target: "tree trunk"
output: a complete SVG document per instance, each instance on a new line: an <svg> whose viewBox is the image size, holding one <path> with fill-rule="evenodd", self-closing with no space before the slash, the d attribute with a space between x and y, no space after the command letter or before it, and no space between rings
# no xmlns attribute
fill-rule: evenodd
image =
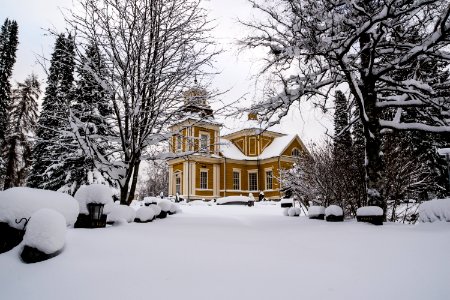
<svg viewBox="0 0 450 300"><path fill-rule="evenodd" d="M362 102L364 107L360 107L360 115L364 130L365 144L365 162L366 180L367 204L381 207L385 213L386 205L383 195L382 177L381 173L383 169L383 162L381 154L381 127L379 122L380 112L376 105L377 99L377 95L375 91L375 78L372 77L371 70L373 59L372 50L370 46L371 40L370 34L365 34L360 37L361 57L361 68L360 72L361 78L361 82Z"/></svg>
<svg viewBox="0 0 450 300"><path fill-rule="evenodd" d="M7 159L6 174L4 182L4 186L3 189L5 190L9 188L13 187L13 183L15 175L15 171L17 159L17 155L16 150L17 139L13 138L9 146Z"/></svg>

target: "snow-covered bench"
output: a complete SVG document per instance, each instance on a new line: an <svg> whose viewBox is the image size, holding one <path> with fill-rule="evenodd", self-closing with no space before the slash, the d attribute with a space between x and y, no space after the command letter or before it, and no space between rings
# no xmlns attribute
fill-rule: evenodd
<svg viewBox="0 0 450 300"><path fill-rule="evenodd" d="M356 213L358 222L365 222L370 223L376 225L383 225L383 209L377 206L365 206L367 207L362 207L358 208Z"/></svg>
<svg viewBox="0 0 450 300"><path fill-rule="evenodd" d="M216 204L219 205L245 205L250 206L248 207L254 206L254 199L249 198L251 197L243 196L228 196L226 197L219 198L216 200Z"/></svg>

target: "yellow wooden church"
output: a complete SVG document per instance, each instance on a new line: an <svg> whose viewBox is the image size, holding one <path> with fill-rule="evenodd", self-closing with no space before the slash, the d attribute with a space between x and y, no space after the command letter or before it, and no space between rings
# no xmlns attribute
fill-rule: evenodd
<svg viewBox="0 0 450 300"><path fill-rule="evenodd" d="M266 199L276 200L283 197L283 188L280 184L280 170L292 167L295 157L307 150L298 135L290 135L268 130L261 130L255 116L250 113L245 127L237 131L221 136L221 129L222 125L214 119L213 111L207 102L208 94L206 90L195 87L184 93L185 101L183 108L183 118L169 129L174 133L170 144L170 148L174 158L168 159L169 171L169 194L179 196L189 201L200 199L213 199L226 196L248 195L252 193L257 201L259 193L263 192Z"/></svg>

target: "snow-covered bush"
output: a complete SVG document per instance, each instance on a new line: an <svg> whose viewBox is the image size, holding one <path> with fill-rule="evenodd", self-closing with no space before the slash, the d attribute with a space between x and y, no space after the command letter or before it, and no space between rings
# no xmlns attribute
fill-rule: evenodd
<svg viewBox="0 0 450 300"><path fill-rule="evenodd" d="M289 209L291 208L287 207L283 209L283 215L285 216L289 216Z"/></svg>
<svg viewBox="0 0 450 300"><path fill-rule="evenodd" d="M149 206L149 207L153 209L155 213L155 216L157 216L161 213L161 209L160 206L153 204Z"/></svg>
<svg viewBox="0 0 450 300"><path fill-rule="evenodd" d="M89 214L87 207L87 204L92 203L103 204L105 205L103 209L103 214L108 214L111 210L113 206L112 190L108 186L101 184L94 184L90 185L82 185L78 190L74 196L77 201L78 201L79 205L80 214L85 214L85 215Z"/></svg>
<svg viewBox="0 0 450 300"><path fill-rule="evenodd" d="M383 209L377 206L364 206L366 207L361 207L357 209L356 215L359 216L382 216L383 214Z"/></svg>
<svg viewBox="0 0 450 300"><path fill-rule="evenodd" d="M450 197L445 199L436 199L424 202L419 206L419 222L426 222L445 221L450 222Z"/></svg>
<svg viewBox="0 0 450 300"><path fill-rule="evenodd" d="M293 207L289 207L291 208L288 208L288 215L291 216L297 216L296 211L297 210Z"/></svg>
<svg viewBox="0 0 450 300"><path fill-rule="evenodd" d="M117 222L121 220L124 220L129 223L133 222L136 216L136 211L132 208L126 205L113 205L110 212L107 217L107 221L108 223L112 223Z"/></svg>
<svg viewBox="0 0 450 300"><path fill-rule="evenodd" d="M171 201L167 200L163 200L159 201L158 205L161 209L163 211L167 213L171 211L170 210L172 206L173 203Z"/></svg>
<svg viewBox="0 0 450 300"><path fill-rule="evenodd" d="M145 222L152 221L155 217L156 215L154 210L152 209L154 208L144 206L144 207L139 208L136 213L136 219L137 219L141 222Z"/></svg>
<svg viewBox="0 0 450 300"><path fill-rule="evenodd" d="M298 207L293 208L295 209L295 212L296 216L300 216L301 214L301 209L302 208Z"/></svg>
<svg viewBox="0 0 450 300"><path fill-rule="evenodd" d="M34 212L44 208L49 208L55 210L63 215L65 220L66 225L71 226L76 222L79 211L79 207L77 202L72 196L60 192L22 187L16 187L0 192L0 222L8 223L9 226L18 229L22 229L24 225L23 222L19 224L15 223L23 218L29 219Z"/></svg>
<svg viewBox="0 0 450 300"><path fill-rule="evenodd" d="M44 208L37 211L32 215L30 220L27 225L26 234L25 232L23 243L25 247L22 253L22 259L26 262L34 262L49 258L64 248L66 231L66 220L62 214L52 209L48 209Z"/></svg>
<svg viewBox="0 0 450 300"><path fill-rule="evenodd" d="M338 216L343 216L343 212L342 208L336 205L329 205L325 210L325 216L331 216L329 215Z"/></svg>
<svg viewBox="0 0 450 300"><path fill-rule="evenodd" d="M179 207L180 206L174 203L172 203L169 211L171 215L172 214L180 213L181 212L181 208Z"/></svg>
<svg viewBox="0 0 450 300"><path fill-rule="evenodd" d="M325 215L325 207L321 206L310 206L308 210L308 217L311 218L319 218L323 219Z"/></svg>
<svg viewBox="0 0 450 300"><path fill-rule="evenodd" d="M244 196L228 196L226 197L219 198L216 200L216 204L220 205L229 204L243 204L248 205L249 201L251 201L252 200L248 197Z"/></svg>
<svg viewBox="0 0 450 300"><path fill-rule="evenodd" d="M158 202L161 198L159 198L150 196L148 197L144 197L143 201L144 201L145 204L157 204Z"/></svg>

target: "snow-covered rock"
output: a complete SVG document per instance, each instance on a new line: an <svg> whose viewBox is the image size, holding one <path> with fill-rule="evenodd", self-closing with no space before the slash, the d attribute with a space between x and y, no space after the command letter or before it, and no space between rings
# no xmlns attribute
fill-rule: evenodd
<svg viewBox="0 0 450 300"><path fill-rule="evenodd" d="M107 217L107 222L109 223L113 222L117 222L121 220L124 220L129 223L133 222L136 216L136 211L132 208L126 205L114 205L111 210Z"/></svg>
<svg viewBox="0 0 450 300"><path fill-rule="evenodd" d="M91 203L104 204L103 214L108 214L111 210L114 205L112 195L112 190L108 186L101 184L94 184L90 185L82 185L78 190L74 196L77 201L78 201L79 205L80 214L88 214L87 204Z"/></svg>
<svg viewBox="0 0 450 300"><path fill-rule="evenodd" d="M216 204L220 205L232 203L238 203L247 204L252 200L248 197L244 196L228 196L226 197L219 198L216 200Z"/></svg>
<svg viewBox="0 0 450 300"><path fill-rule="evenodd" d="M144 207L139 208L136 213L136 219L138 219L142 222L145 222L150 221L154 219L156 215L154 210L150 207L148 207L144 206Z"/></svg>
<svg viewBox="0 0 450 300"><path fill-rule="evenodd" d="M435 199L421 203L418 210L419 212L419 222L426 222L445 221L450 222L450 197L445 199Z"/></svg>
<svg viewBox="0 0 450 300"><path fill-rule="evenodd" d="M325 210L325 215L328 216L332 215L335 216L343 216L343 212L342 208L336 205L329 205Z"/></svg>
<svg viewBox="0 0 450 300"><path fill-rule="evenodd" d="M47 254L52 254L62 249L65 243L66 227L66 220L62 214L52 209L43 208L32 214L30 221L28 222L23 241L23 244L30 247L35 248Z"/></svg>
<svg viewBox="0 0 450 300"><path fill-rule="evenodd" d="M325 215L325 207L321 206L310 206L308 210L308 216L311 218L317 217L321 215Z"/></svg>
<svg viewBox="0 0 450 300"><path fill-rule="evenodd" d="M377 206L364 206L366 207L361 207L357 209L356 215L359 216L382 216L383 214L383 209Z"/></svg>
<svg viewBox="0 0 450 300"><path fill-rule="evenodd" d="M60 192L22 187L16 187L0 192L0 222L5 222L10 226L17 229L22 229L24 225L23 222L19 224L15 223L23 218L29 219L35 211L45 208L49 208L55 210L64 216L66 225L71 226L76 222L79 211L79 207L77 202L72 196Z"/></svg>

